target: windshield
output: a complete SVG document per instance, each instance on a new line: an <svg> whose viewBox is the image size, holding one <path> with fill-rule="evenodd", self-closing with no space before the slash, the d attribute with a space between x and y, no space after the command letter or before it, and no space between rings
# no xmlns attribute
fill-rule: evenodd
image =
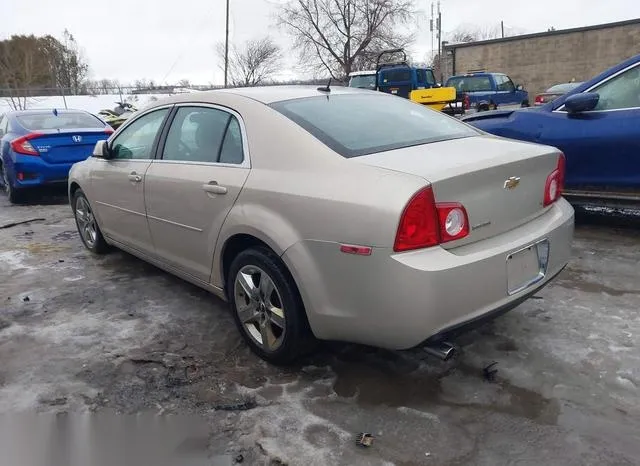
<svg viewBox="0 0 640 466"><path fill-rule="evenodd" d="M304 128L334 151L347 158L433 142L480 135L478 131L448 116L402 98L386 96L382 94L360 95L349 95L320 96L276 102L270 106Z"/></svg>
<svg viewBox="0 0 640 466"><path fill-rule="evenodd" d="M369 89L376 89L376 74L371 75L360 75L351 77L349 83L349 87Z"/></svg>
<svg viewBox="0 0 640 466"><path fill-rule="evenodd" d="M104 123L96 117L90 114L82 112L61 112L56 115L51 111L46 113L36 113L20 115L16 117L21 126L28 130L74 129L81 128L92 128L101 129L105 128Z"/></svg>
<svg viewBox="0 0 640 466"><path fill-rule="evenodd" d="M461 76L459 77L453 77L448 80L446 87L455 87L458 92L474 92L491 91L492 89L491 79L487 76L478 77L480 76L473 77Z"/></svg>

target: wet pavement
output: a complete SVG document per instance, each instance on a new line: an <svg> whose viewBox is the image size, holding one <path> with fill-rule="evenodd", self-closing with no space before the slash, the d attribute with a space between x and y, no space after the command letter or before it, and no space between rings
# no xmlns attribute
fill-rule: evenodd
<svg viewBox="0 0 640 466"><path fill-rule="evenodd" d="M83 249L64 197L24 206L10 206L3 196L0 200L0 413L68 413L79 416L99 416L106 413L191 416L206 423L205 437L191 447L207 461L197 464L382 465L640 465L640 221L618 227L608 215L594 222L590 214L578 217L572 262L554 283L508 314L457 340L463 352L453 361L441 362L420 351L392 352L336 343L325 344L302 366L285 369L272 367L253 356L241 341L224 302L121 251L95 258ZM370 448L356 447L355 434L369 431L375 438ZM487 381L481 369L497 361L495 378Z"/></svg>

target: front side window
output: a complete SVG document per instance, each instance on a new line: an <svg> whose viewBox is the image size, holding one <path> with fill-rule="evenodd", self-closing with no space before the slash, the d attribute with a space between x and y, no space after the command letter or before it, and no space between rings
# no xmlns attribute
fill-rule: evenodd
<svg viewBox="0 0 640 466"><path fill-rule="evenodd" d="M513 92L515 91L515 87L513 83L509 77L502 75L497 75L493 78L496 80L497 89L498 91Z"/></svg>
<svg viewBox="0 0 640 466"><path fill-rule="evenodd" d="M624 72L592 90L592 92L598 93L600 97L597 105L594 110L613 110L640 107L640 65Z"/></svg>
<svg viewBox="0 0 640 466"><path fill-rule="evenodd" d="M181 107L177 111L168 134L163 153L163 160L185 161L215 163L228 163L241 164L244 158L241 133L239 124L235 116L225 111L217 109L204 107Z"/></svg>
<svg viewBox="0 0 640 466"><path fill-rule="evenodd" d="M138 118L126 127L122 131L113 141L111 147L113 155L113 159L149 159L153 158L153 145L164 120L169 109L160 109L144 115Z"/></svg>
<svg viewBox="0 0 640 466"><path fill-rule="evenodd" d="M272 103L270 106L302 127L334 151L347 158L433 142L480 135L478 131L448 116L402 98L391 97L373 93L369 95L341 95L312 97L283 101Z"/></svg>

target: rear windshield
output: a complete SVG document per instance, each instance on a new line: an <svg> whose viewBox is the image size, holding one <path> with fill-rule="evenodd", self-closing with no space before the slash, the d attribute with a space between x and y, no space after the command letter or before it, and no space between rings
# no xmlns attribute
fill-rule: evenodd
<svg viewBox="0 0 640 466"><path fill-rule="evenodd" d="M456 77L450 78L447 82L446 87L455 87L458 92L471 92L492 91L492 84L490 79L488 76L480 77L464 77Z"/></svg>
<svg viewBox="0 0 640 466"><path fill-rule="evenodd" d="M21 126L29 130L73 129L80 128L104 128L105 124L100 121L96 116L82 112L61 112L56 115L52 112L44 113L25 114L16 117Z"/></svg>
<svg viewBox="0 0 640 466"><path fill-rule="evenodd" d="M407 69L398 69L394 70L386 70L380 71L380 76L381 82L386 83L390 83L411 81L411 71Z"/></svg>
<svg viewBox="0 0 640 466"><path fill-rule="evenodd" d="M347 158L434 142L465 137L478 136L479 132L455 119L403 98L374 93L366 95L344 95L322 96L282 101L271 104L271 107L283 114L301 126L333 150Z"/></svg>
<svg viewBox="0 0 640 466"><path fill-rule="evenodd" d="M580 83L567 83L555 85L548 89L547 92L552 93L566 93L570 91L578 86L583 83L578 82Z"/></svg>

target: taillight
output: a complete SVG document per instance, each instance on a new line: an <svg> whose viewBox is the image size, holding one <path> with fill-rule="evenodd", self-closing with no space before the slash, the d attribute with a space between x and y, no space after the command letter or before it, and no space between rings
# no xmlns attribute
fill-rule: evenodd
<svg viewBox="0 0 640 466"><path fill-rule="evenodd" d="M39 152L35 149L29 141L41 135L40 133L30 133L13 140L10 144L13 151L20 154L26 155L30 155L39 156Z"/></svg>
<svg viewBox="0 0 640 466"><path fill-rule="evenodd" d="M104 132L108 135L110 136L111 135L115 132L114 131L112 128L106 128Z"/></svg>
<svg viewBox="0 0 640 466"><path fill-rule="evenodd" d="M565 170L565 166L566 162L564 154L560 153L558 159L556 168L549 175L546 180L545 187L543 205L545 207L557 201L561 196L564 188Z"/></svg>
<svg viewBox="0 0 640 466"><path fill-rule="evenodd" d="M544 96L539 95L535 97L535 99L534 103L538 105L541 105L545 103L545 101Z"/></svg>
<svg viewBox="0 0 640 466"><path fill-rule="evenodd" d="M436 203L432 188L428 187L419 191L410 199L401 216L394 244L394 251L398 252L424 248L459 239L468 235L469 229L467 214L465 209L460 203Z"/></svg>
<svg viewBox="0 0 640 466"><path fill-rule="evenodd" d="M463 96L463 106L465 110L469 110L470 108L470 100L469 95L465 93Z"/></svg>

